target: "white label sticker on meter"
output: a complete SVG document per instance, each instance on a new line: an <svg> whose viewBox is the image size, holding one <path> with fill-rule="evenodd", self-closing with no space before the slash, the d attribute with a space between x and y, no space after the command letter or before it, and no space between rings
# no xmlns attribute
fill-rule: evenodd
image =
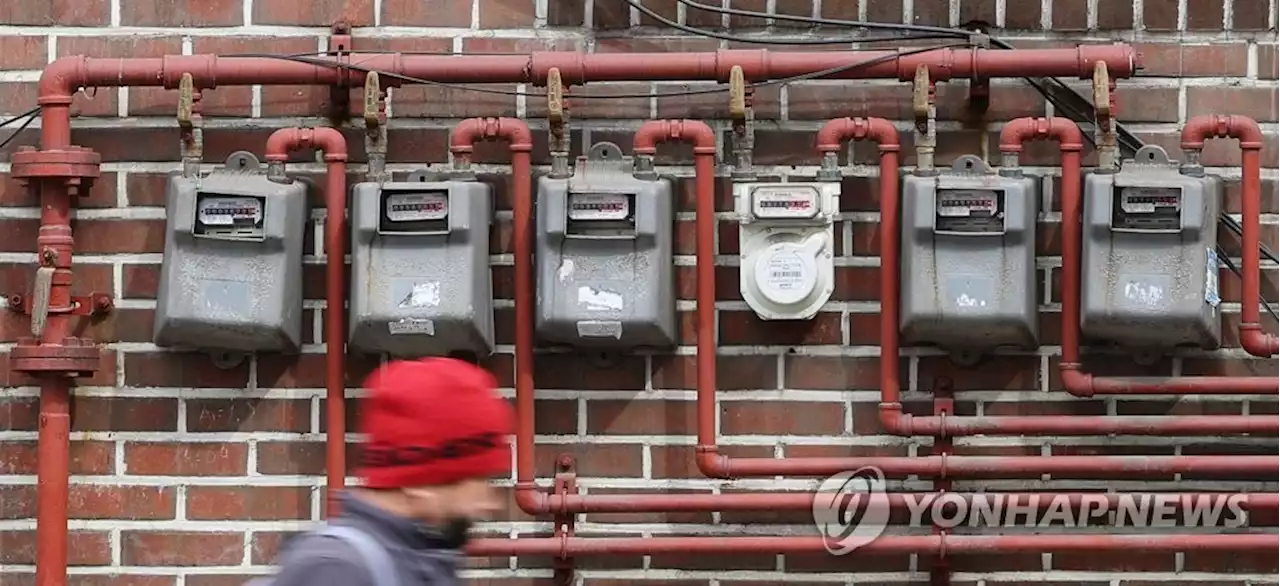
<svg viewBox="0 0 1280 586"><path fill-rule="evenodd" d="M256 224L262 220L262 201L252 197L229 197L208 197L200 200L197 215L198 220L201 224L209 226L232 226L238 224Z"/></svg>
<svg viewBox="0 0 1280 586"><path fill-rule="evenodd" d="M448 214L448 199L447 192L439 191L435 192L399 193L389 195L386 201L386 211L387 219L394 222L427 221L444 219Z"/></svg>
<svg viewBox="0 0 1280 586"><path fill-rule="evenodd" d="M938 215L944 217L968 217L976 214L992 216L996 210L996 193L991 191L965 191L944 191L939 193L937 197L937 205Z"/></svg>
<svg viewBox="0 0 1280 586"><path fill-rule="evenodd" d="M757 219L806 219L815 217L819 212L820 193L815 187L804 185L777 185L775 186L762 186L755 189L752 194L752 213Z"/></svg>
<svg viewBox="0 0 1280 586"><path fill-rule="evenodd" d="M590 193L582 193L580 194L570 194L568 200L568 219L576 221L618 221L626 219L630 213L628 196L624 194Z"/></svg>
<svg viewBox="0 0 1280 586"><path fill-rule="evenodd" d="M806 287L805 278L804 263L798 254L786 252L782 252L771 257L767 261L767 275L766 286L775 291L793 291Z"/></svg>
<svg viewBox="0 0 1280 586"><path fill-rule="evenodd" d="M1132 187L1122 190L1121 207L1125 213L1154 213L1158 207L1176 207L1179 203L1179 193L1177 189Z"/></svg>

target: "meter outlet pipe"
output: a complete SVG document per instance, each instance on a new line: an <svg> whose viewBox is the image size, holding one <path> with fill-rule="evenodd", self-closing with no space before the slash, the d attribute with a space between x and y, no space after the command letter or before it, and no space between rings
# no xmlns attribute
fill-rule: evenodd
<svg viewBox="0 0 1280 586"><path fill-rule="evenodd" d="M1080 322L1081 249L1082 229L1081 215L1082 205L1081 154L1083 138L1078 127L1070 120L1063 118L1019 118L1005 124L1000 136L1000 149L1005 160L1004 167L1015 167L1024 142L1042 139L1057 140L1062 154L1062 293L1060 378L1065 389L1074 395L1084 397L1121 394L1175 395L1190 394L1275 394L1280 385L1275 377L1096 377L1083 371L1081 363ZM1276 433L1278 421L1274 416L1171 417L1170 422L1197 421L1193 429L1175 426L1168 433L1188 433L1215 428L1222 433ZM1245 237L1245 265L1241 271L1247 274L1259 272L1256 229L1252 241ZM1257 305L1243 302L1242 306L1253 306L1253 317L1256 325ZM1248 248L1251 244L1255 250L1250 258ZM1256 213L1251 223L1257 227ZM1256 288L1252 292L1256 301L1258 292ZM1242 144L1261 144L1245 140ZM1251 222L1245 215L1246 227Z"/></svg>
<svg viewBox="0 0 1280 586"><path fill-rule="evenodd" d="M1188 121L1182 132L1181 144L1189 164L1199 164L1199 156L1206 140L1213 138L1234 138L1238 140L1242 155L1242 215L1241 322L1239 326L1239 338L1242 348L1253 356L1268 358L1280 353L1280 337L1263 332L1260 322L1261 277L1260 272L1260 221L1262 196L1261 181L1261 153L1264 143L1264 137L1257 122L1245 116L1201 115Z"/></svg>
<svg viewBox="0 0 1280 586"><path fill-rule="evenodd" d="M407 77L454 83L532 83L544 85L552 69L558 69L565 84L582 84L593 81L728 81L735 65L742 68L746 80L758 81L831 71L827 78L887 78L905 81L913 79L918 67L926 66L932 80L1038 76L1091 78L1096 63L1105 63L1110 74L1117 79L1133 76L1141 67L1140 55L1130 45L1116 44L1054 49L1019 49L941 48L931 51L906 54L896 51L799 52L759 50L730 50L684 53L627 53L535 52L525 55L422 55L394 53L347 55L341 57L172 55L155 58L92 58L81 55L59 58L46 67L37 86L42 110L42 149L61 149L70 145L70 106L73 93L86 87L158 86L176 90L184 73L191 74L195 91L242 85L314 85L359 87L369 69L384 73L384 84L395 88ZM866 66L850 67L861 61L868 61Z"/></svg>
<svg viewBox="0 0 1280 586"><path fill-rule="evenodd" d="M917 416L904 412L900 401L899 358L900 241L900 196L898 190L898 132L888 120L862 120L845 118L831 121L818 133L818 149L823 153L824 167L834 169L842 140L873 140L880 145L881 274L880 361L881 402L879 406L880 421L887 431L899 436L1034 435L1096 436L1116 434L1133 435L1211 435L1253 433L1276 434L1280 429L1280 419L1269 416L1021 416L997 417ZM1063 117L1045 120L1034 119L1006 126L1002 142L1010 159L1005 165L1015 167L1022 142L1033 138L1050 137L1059 139L1063 155L1063 190L1079 190L1080 151L1083 138L1075 124ZM1064 318L1064 332L1068 325Z"/></svg>
<svg viewBox="0 0 1280 586"><path fill-rule="evenodd" d="M338 495L345 485L346 470L345 457L345 357L346 323L344 318L345 294L346 220L346 184L347 142L339 130L327 127L312 128L285 128L277 130L269 136L266 147L269 177L275 180L285 180L284 167L290 151L309 149L321 150L326 165L326 188L324 197L327 212L325 224L326 288L325 340L326 348L326 459L327 489L326 514L331 517L336 515L339 505Z"/></svg>

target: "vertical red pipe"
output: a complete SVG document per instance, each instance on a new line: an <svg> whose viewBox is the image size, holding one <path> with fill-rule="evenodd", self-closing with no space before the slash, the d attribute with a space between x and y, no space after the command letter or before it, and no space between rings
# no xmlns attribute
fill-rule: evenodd
<svg viewBox="0 0 1280 586"><path fill-rule="evenodd" d="M40 377L37 478L39 486L37 497L37 586L62 586L66 584L68 557L68 509L69 489L70 379L64 376L51 375ZM37 240L38 255L51 250L56 258L49 303L50 308L68 307L71 303L71 259L74 243L70 222L71 197L67 186L47 181L40 183L41 223ZM71 315L64 313L50 313L40 339L40 344L59 345L70 335Z"/></svg>
<svg viewBox="0 0 1280 586"><path fill-rule="evenodd" d="M511 193L513 210L513 250L515 270L515 365L517 478L515 500L522 510L530 514L546 513L549 505L545 495L538 492L535 479L534 444L535 405L533 368L534 322L533 308L534 296L532 257L532 134L526 123L516 118L472 118L461 121L452 132L450 139L450 151L460 162L469 162L475 143L489 139L506 140L512 159Z"/></svg>
<svg viewBox="0 0 1280 586"><path fill-rule="evenodd" d="M1280 353L1280 338L1262 331L1260 320L1260 301L1261 290L1260 263L1261 167L1261 152L1264 142L1264 137L1257 122L1245 116L1201 115L1188 120L1181 137L1182 148L1190 154L1198 157L1206 139L1225 137L1238 139L1242 155L1242 257L1241 278L1242 282L1241 319L1239 334L1241 346L1251 355L1268 358Z"/></svg>
<svg viewBox="0 0 1280 586"><path fill-rule="evenodd" d="M327 169L325 200L327 213L325 226L326 288L325 340L326 344L326 456L327 496L324 514L330 517L337 515L340 506L338 497L345 485L346 468L345 461L345 382L345 322L346 188L347 143L344 136L337 129L322 127L318 128L284 128L273 132L266 144L267 163L284 164L290 151L312 148L322 150Z"/></svg>

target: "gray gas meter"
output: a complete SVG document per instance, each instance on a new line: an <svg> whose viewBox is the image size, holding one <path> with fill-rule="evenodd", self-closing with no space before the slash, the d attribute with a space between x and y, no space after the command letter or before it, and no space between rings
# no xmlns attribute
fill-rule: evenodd
<svg viewBox="0 0 1280 586"><path fill-rule="evenodd" d="M955 360L966 364L1000 347L1035 348L1038 344L1035 249L1040 196L1038 180L1015 173L999 174L978 157L967 155L958 158L950 168L905 175L902 194L900 324L904 344L931 344L950 351Z"/></svg>
<svg viewBox="0 0 1280 586"><path fill-rule="evenodd" d="M474 180L433 181L425 172L415 172L402 182L367 182L354 185L352 196L352 269L350 309L350 346L365 352L405 357L439 355L465 350L485 357L493 351L494 339L489 243L492 210L492 187Z"/></svg>
<svg viewBox="0 0 1280 586"><path fill-rule="evenodd" d="M307 184L297 180L271 181L257 158L248 152L236 152L220 167L205 176L173 174L167 185L166 239L158 293L153 335L154 344L236 353L267 351L295 352L301 343L303 244L308 219Z"/></svg>
<svg viewBox="0 0 1280 586"><path fill-rule="evenodd" d="M1108 341L1136 350L1166 351L1178 346L1193 346L1212 350L1221 344L1221 325L1219 311L1217 232L1223 190L1221 181L1195 165L1182 168L1159 146L1144 146L1115 173L1093 172L1084 177L1081 307L1081 333L1088 338Z"/></svg>
<svg viewBox="0 0 1280 586"><path fill-rule="evenodd" d="M676 331L673 244L674 215L672 186L667 179L634 176L632 158L624 157L618 146L606 142L593 145L586 156L579 158L571 178L541 177L538 182L536 255L537 293L536 333L540 340L554 344L609 349L639 347L668 347L676 344Z"/></svg>

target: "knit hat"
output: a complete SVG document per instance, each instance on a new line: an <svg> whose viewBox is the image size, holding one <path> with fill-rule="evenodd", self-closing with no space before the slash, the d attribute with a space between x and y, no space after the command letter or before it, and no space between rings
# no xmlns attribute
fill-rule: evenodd
<svg viewBox="0 0 1280 586"><path fill-rule="evenodd" d="M391 362L375 370L366 380L364 386L369 392L362 404L359 427L368 438L362 450L359 476L367 488L394 488L446 484L466 479L511 473L511 450L508 437L511 433L514 419L510 404L496 393L497 382L489 372L475 365L453 358L426 358Z"/></svg>

